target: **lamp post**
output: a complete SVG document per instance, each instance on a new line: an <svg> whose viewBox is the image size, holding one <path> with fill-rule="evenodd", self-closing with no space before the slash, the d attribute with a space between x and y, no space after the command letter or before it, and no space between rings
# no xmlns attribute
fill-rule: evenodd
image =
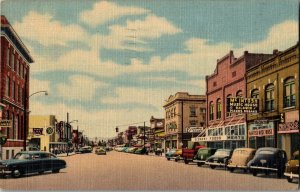
<svg viewBox="0 0 300 192"><path fill-rule="evenodd" d="M27 102L28 102L30 97L36 94L41 93L45 93L45 97L46 95L47 97L48 93L47 91L38 91L31 94L27 97L26 87L25 86L24 101L23 99L24 105L24 125L23 136L24 134L23 143L23 150L26 151L26 145L27 135L28 125L27 118L28 118L27 116L29 112L27 108ZM26 74L25 76L25 82L27 82L27 78L28 78Z"/></svg>

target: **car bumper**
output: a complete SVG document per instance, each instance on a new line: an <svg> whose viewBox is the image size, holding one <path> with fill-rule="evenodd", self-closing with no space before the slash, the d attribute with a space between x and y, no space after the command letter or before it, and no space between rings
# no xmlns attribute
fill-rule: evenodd
<svg viewBox="0 0 300 192"><path fill-rule="evenodd" d="M250 166L250 169L256 169L265 170L278 171L278 169L276 168L262 167L254 166Z"/></svg>
<svg viewBox="0 0 300 192"><path fill-rule="evenodd" d="M198 163L205 163L207 161L199 160L195 160L194 158L193 162Z"/></svg>
<svg viewBox="0 0 300 192"><path fill-rule="evenodd" d="M291 178L299 178L299 174L295 174L291 172L292 173L286 173L285 171L284 175Z"/></svg>
<svg viewBox="0 0 300 192"><path fill-rule="evenodd" d="M236 168L247 169L247 166L239 165L229 165L231 164L227 165L227 167L232 168Z"/></svg>
<svg viewBox="0 0 300 192"><path fill-rule="evenodd" d="M226 164L224 163L210 162L205 162L205 164L209 165L222 166L226 166Z"/></svg>
<svg viewBox="0 0 300 192"><path fill-rule="evenodd" d="M0 172L1 175L7 175L12 173L12 171L4 169L1 169Z"/></svg>

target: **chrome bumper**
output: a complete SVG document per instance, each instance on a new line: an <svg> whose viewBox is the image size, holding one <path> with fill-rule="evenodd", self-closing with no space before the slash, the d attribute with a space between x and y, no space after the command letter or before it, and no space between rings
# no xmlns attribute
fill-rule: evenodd
<svg viewBox="0 0 300 192"><path fill-rule="evenodd" d="M235 165L229 165L231 164L227 165L227 167L232 168L239 168L246 169L247 167L248 166Z"/></svg>
<svg viewBox="0 0 300 192"><path fill-rule="evenodd" d="M205 162L205 164L210 165L222 166L226 166L226 164L222 163L209 162Z"/></svg>
<svg viewBox="0 0 300 192"><path fill-rule="evenodd" d="M256 169L267 170L278 171L278 169L274 168L262 167L254 166L250 166L251 169Z"/></svg>
<svg viewBox="0 0 300 192"><path fill-rule="evenodd" d="M207 161L199 160L193 160L193 162L198 163L205 163Z"/></svg>
<svg viewBox="0 0 300 192"><path fill-rule="evenodd" d="M297 174L293 174L292 172L290 173L286 173L285 171L284 175L291 178L299 178L299 175Z"/></svg>
<svg viewBox="0 0 300 192"><path fill-rule="evenodd" d="M0 169L0 174L4 175L11 174L13 172L9 170L6 170L2 169L1 171Z"/></svg>

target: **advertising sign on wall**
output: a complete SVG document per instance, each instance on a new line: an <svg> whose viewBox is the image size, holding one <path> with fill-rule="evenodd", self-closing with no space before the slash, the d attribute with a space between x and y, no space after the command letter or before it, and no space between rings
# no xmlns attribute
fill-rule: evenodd
<svg viewBox="0 0 300 192"><path fill-rule="evenodd" d="M258 113L259 109L259 99L255 98L227 98L227 112L232 113Z"/></svg>

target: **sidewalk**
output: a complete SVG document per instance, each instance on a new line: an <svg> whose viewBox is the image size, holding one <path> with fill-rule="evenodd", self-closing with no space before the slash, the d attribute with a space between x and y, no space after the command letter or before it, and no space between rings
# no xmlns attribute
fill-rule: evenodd
<svg viewBox="0 0 300 192"><path fill-rule="evenodd" d="M150 153L147 155L151 156L164 157L165 157L165 153L162 153L162 155L155 155L155 153Z"/></svg>

